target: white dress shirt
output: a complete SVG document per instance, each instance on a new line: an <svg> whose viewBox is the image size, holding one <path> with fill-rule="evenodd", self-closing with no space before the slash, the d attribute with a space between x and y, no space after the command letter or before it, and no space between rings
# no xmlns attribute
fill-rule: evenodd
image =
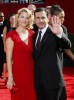
<svg viewBox="0 0 74 100"><path fill-rule="evenodd" d="M45 25L47 26L42 29L40 29L39 28L38 33L36 40L36 44L39 36L39 31L42 31L41 36L41 40L39 41L41 41L47 29L48 25Z"/></svg>

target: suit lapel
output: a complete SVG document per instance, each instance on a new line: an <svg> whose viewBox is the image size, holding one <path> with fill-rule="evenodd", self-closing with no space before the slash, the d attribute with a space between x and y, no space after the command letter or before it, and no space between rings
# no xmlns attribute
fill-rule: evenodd
<svg viewBox="0 0 74 100"><path fill-rule="evenodd" d="M45 43L50 34L51 31L50 31L49 27L48 27L41 41L40 48L39 52L38 50L39 55L42 50L43 45L45 45ZM34 39L34 50L36 50L37 52L35 45L36 39L38 34L38 30L35 34Z"/></svg>
<svg viewBox="0 0 74 100"><path fill-rule="evenodd" d="M50 30L49 27L48 27L41 41L41 47L44 45L46 41L50 34Z"/></svg>
<svg viewBox="0 0 74 100"><path fill-rule="evenodd" d="M36 49L35 46L36 40L38 33L38 31L36 31L34 35L33 42L34 49Z"/></svg>

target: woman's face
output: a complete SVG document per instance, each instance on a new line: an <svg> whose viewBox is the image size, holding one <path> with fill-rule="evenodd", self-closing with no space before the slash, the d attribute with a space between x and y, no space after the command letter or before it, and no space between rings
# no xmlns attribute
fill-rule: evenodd
<svg viewBox="0 0 74 100"><path fill-rule="evenodd" d="M18 20L18 25L22 27L27 27L29 22L29 16L27 12L23 12L19 15Z"/></svg>
<svg viewBox="0 0 74 100"><path fill-rule="evenodd" d="M10 22L11 24L15 23L15 16L11 16L10 18Z"/></svg>
<svg viewBox="0 0 74 100"><path fill-rule="evenodd" d="M59 13L58 16L61 22L61 24L63 24L65 16L65 15L64 11L63 11Z"/></svg>

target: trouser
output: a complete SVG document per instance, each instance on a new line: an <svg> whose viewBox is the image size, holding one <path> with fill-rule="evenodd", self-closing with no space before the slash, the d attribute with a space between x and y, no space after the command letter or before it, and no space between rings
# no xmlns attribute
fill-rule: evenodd
<svg viewBox="0 0 74 100"><path fill-rule="evenodd" d="M66 90L65 87L60 87L57 89L48 90L44 89L45 88L41 85L39 88L39 89L36 90L37 96L37 100L67 100Z"/></svg>
<svg viewBox="0 0 74 100"><path fill-rule="evenodd" d="M2 76L3 68L3 58L4 56L3 51L0 50L0 78Z"/></svg>
<svg viewBox="0 0 74 100"><path fill-rule="evenodd" d="M58 100L67 100L67 98L66 87L64 87L66 86L62 87L62 90L60 94L61 94L60 97L60 99Z"/></svg>

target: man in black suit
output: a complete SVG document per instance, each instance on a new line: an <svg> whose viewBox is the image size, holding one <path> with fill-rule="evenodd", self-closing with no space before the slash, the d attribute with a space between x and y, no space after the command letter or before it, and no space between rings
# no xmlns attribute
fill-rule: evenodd
<svg viewBox="0 0 74 100"><path fill-rule="evenodd" d="M3 12L0 12L0 78L2 78L3 66L3 57L4 53L3 46L3 41L2 37L4 25L3 23L4 21L4 16Z"/></svg>
<svg viewBox="0 0 74 100"><path fill-rule="evenodd" d="M34 56L35 66L34 70L35 86L37 96L37 100L61 100L58 98L60 98L62 87L65 83L63 77L62 70L61 70L60 53L62 52L59 52L59 48L65 49L66 48L70 48L70 42L69 40L63 32L62 28L60 26L60 22L58 18L59 17L54 16L53 18L52 16L52 26L48 26L48 21L47 14L44 8L38 8L35 12L34 14L35 18L35 22L38 27L39 28L37 33L35 33L34 38ZM40 36L40 35L38 34L41 34L41 39ZM40 39L40 40L39 42L39 37ZM39 32L40 31L42 32Z"/></svg>
<svg viewBox="0 0 74 100"><path fill-rule="evenodd" d="M49 10L48 8L48 12L49 24L51 23L51 16L58 16L58 18L59 18L61 22L61 26L63 30L63 31L68 38L68 35L67 28L63 25L65 17L65 13L63 9L58 5L55 4L51 6ZM63 49L63 51L60 47L59 52L61 52L60 55L61 69L62 71L63 67L63 60L64 56L63 58L63 52L62 51L66 52L64 54L66 53L68 57L69 56L74 62L74 55L71 50L72 49ZM67 100L66 86L64 85L62 88L61 97L60 95L60 100Z"/></svg>

